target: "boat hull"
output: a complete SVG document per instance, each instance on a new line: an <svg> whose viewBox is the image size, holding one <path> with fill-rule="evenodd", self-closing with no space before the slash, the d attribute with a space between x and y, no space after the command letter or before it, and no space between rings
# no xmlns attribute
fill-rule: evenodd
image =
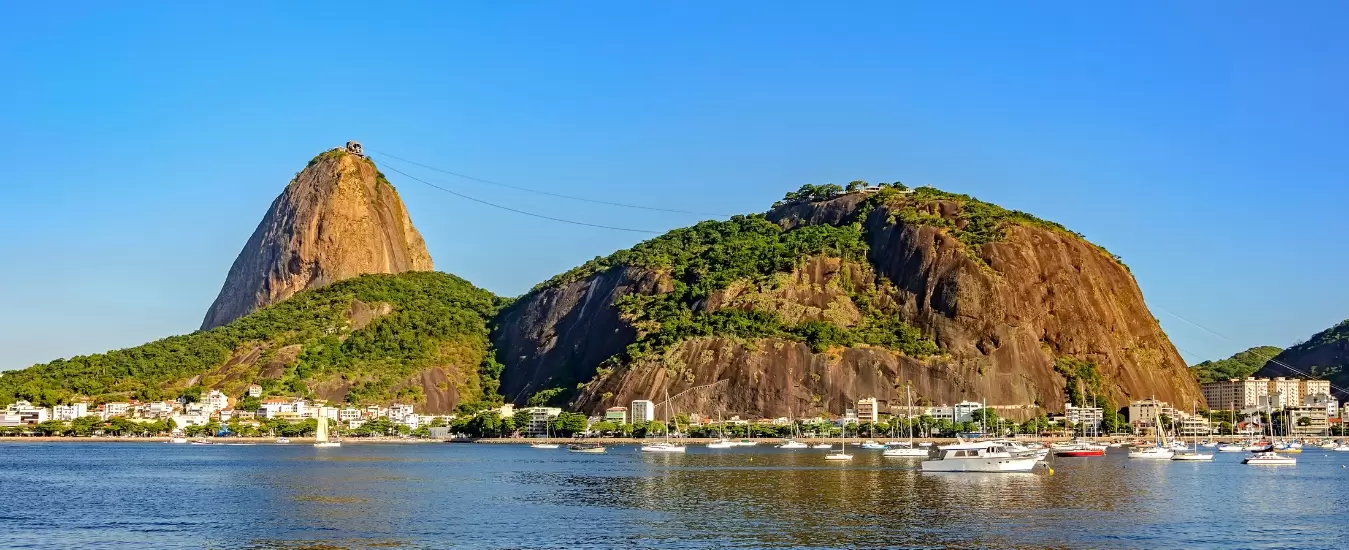
<svg viewBox="0 0 1349 550"><path fill-rule="evenodd" d="M1214 455L1205 453L1184 453L1182 454L1176 454L1170 458L1171 460L1180 461L1211 461L1214 459Z"/></svg>
<svg viewBox="0 0 1349 550"><path fill-rule="evenodd" d="M927 457L931 455L928 449L920 448L893 448L885 450L882 454L882 456L889 457L911 457L915 458L922 457Z"/></svg>
<svg viewBox="0 0 1349 550"><path fill-rule="evenodd" d="M841 461L852 460L852 455L842 454L830 454L825 457L826 460L836 460Z"/></svg>
<svg viewBox="0 0 1349 550"><path fill-rule="evenodd" d="M1104 456L1105 452L1104 450L1094 449L1078 449L1074 450L1061 450L1055 452L1055 456L1060 457L1067 458L1100 457Z"/></svg>
<svg viewBox="0 0 1349 550"><path fill-rule="evenodd" d="M657 453L686 453L686 447L682 446L644 446L640 448L640 452Z"/></svg>
<svg viewBox="0 0 1349 550"><path fill-rule="evenodd" d="M988 473L1031 472L1037 462L1036 458L971 457L969 458L949 458L938 460L926 460L921 463L921 470L925 472L967 472Z"/></svg>

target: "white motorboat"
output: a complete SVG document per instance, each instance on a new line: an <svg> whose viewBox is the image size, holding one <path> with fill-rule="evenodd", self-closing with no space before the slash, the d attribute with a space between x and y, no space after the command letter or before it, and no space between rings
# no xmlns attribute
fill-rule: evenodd
<svg viewBox="0 0 1349 550"><path fill-rule="evenodd" d="M1283 455L1270 451L1257 452L1242 460L1242 464L1253 465L1296 465L1296 458L1291 456Z"/></svg>
<svg viewBox="0 0 1349 550"><path fill-rule="evenodd" d="M1349 452L1349 445L1339 445L1330 450L1336 452Z"/></svg>
<svg viewBox="0 0 1349 550"><path fill-rule="evenodd" d="M940 455L938 459L921 461L921 470L925 472L1030 472L1038 460L1033 457L1017 457L1012 455L1003 444L984 442L982 443L963 443L939 447Z"/></svg>
<svg viewBox="0 0 1349 550"><path fill-rule="evenodd" d="M557 443L540 442L536 443L531 443L529 448L538 449L556 449L560 448L560 444Z"/></svg>
<svg viewBox="0 0 1349 550"><path fill-rule="evenodd" d="M883 451L882 456L889 457L926 457L930 456L929 449L905 444L902 444Z"/></svg>
<svg viewBox="0 0 1349 550"><path fill-rule="evenodd" d="M807 449L811 447L808 444L791 439L787 439L781 444L777 445L777 448L782 449Z"/></svg>
<svg viewBox="0 0 1349 550"><path fill-rule="evenodd" d="M275 442L278 444L289 444L290 442L289 438L283 437L278 437Z"/></svg>
<svg viewBox="0 0 1349 550"><path fill-rule="evenodd" d="M864 449L875 450L881 450L886 449L886 446L877 442L873 440L867 440L862 443L861 447Z"/></svg>
<svg viewBox="0 0 1349 550"><path fill-rule="evenodd" d="M740 439L738 442L734 442L736 446L753 446L757 445L757 442L749 439Z"/></svg>
<svg viewBox="0 0 1349 550"><path fill-rule="evenodd" d="M601 454L606 453L606 448L603 446L595 444L574 444L568 446L568 451L574 453Z"/></svg>
<svg viewBox="0 0 1349 550"><path fill-rule="evenodd" d="M832 444L828 443L818 443L810 447L813 449L831 449L833 448Z"/></svg>
<svg viewBox="0 0 1349 550"><path fill-rule="evenodd" d="M1211 461L1214 459L1214 455L1210 453L1186 452L1172 454L1171 460L1178 461Z"/></svg>
<svg viewBox="0 0 1349 550"><path fill-rule="evenodd" d="M739 446L734 442L723 438L718 440L707 443L706 446L707 448L718 449L724 449Z"/></svg>
<svg viewBox="0 0 1349 550"><path fill-rule="evenodd" d="M1128 452L1128 458L1133 459L1154 459L1167 460L1172 458L1176 454L1172 449L1163 447L1147 447L1145 448L1137 448Z"/></svg>
<svg viewBox="0 0 1349 550"><path fill-rule="evenodd" d="M184 444L189 443L187 439L183 437L173 437L167 442L173 444Z"/></svg>
<svg viewBox="0 0 1349 550"><path fill-rule="evenodd" d="M1243 445L1232 443L1226 443L1217 445L1217 452L1243 452L1245 449Z"/></svg>

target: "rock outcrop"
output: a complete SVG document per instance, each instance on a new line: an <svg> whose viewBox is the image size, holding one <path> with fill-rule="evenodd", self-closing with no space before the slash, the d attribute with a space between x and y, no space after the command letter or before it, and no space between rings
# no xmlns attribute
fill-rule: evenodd
<svg viewBox="0 0 1349 550"><path fill-rule="evenodd" d="M911 387L918 402L937 404L985 400L1016 417L1063 410L1068 384L1076 382L1055 368L1057 360L1068 358L1093 363L1100 380L1099 396L1123 407L1131 399L1153 397L1174 403L1203 402L1195 380L1145 304L1141 292L1127 268L1107 252L1060 227L1013 212L1036 223L1006 223L1002 237L972 245L956 237L959 231L972 230L959 202L928 202L919 223L900 210L905 204L878 202L858 192L827 200L783 205L766 216L789 231L809 226L859 224L869 250L864 266L806 257L767 290L747 290L743 282L728 285L694 306L694 313L724 307L766 310L785 320L824 321L846 327L859 317L844 288L876 278L878 291L864 298L870 305L883 300L890 311L937 343L940 353L921 357L862 343L819 351L788 337L746 338L717 334L684 339L653 360L615 361L639 333L614 304L628 293L667 293L673 284L661 270L619 265L576 280L562 280L519 298L492 335L505 367L502 390L508 401L522 402L546 385L569 391L572 405L590 413L640 400L683 394L675 403L681 411L768 417L841 412L861 398L874 396L891 406L902 405L905 387Z"/></svg>
<svg viewBox="0 0 1349 550"><path fill-rule="evenodd" d="M366 158L335 149L317 156L278 196L233 263L219 295L209 309L201 326L203 330L223 325L258 308L286 299L297 292L367 273L395 273L433 270L433 264L421 235L416 231L397 192Z"/></svg>

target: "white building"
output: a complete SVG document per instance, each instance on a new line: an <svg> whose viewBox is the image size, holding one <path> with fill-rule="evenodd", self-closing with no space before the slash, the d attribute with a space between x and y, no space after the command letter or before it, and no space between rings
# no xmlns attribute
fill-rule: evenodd
<svg viewBox="0 0 1349 550"><path fill-rule="evenodd" d="M413 405L405 404L399 404L395 403L390 406L388 410L388 418L394 422L405 423L408 417L415 417ZM414 418L413 423L417 422Z"/></svg>
<svg viewBox="0 0 1349 550"><path fill-rule="evenodd" d="M228 397L218 390L210 390L207 395L204 401L207 408L208 412L213 412L223 410L229 408L229 401Z"/></svg>
<svg viewBox="0 0 1349 550"><path fill-rule="evenodd" d="M605 420L619 424L627 424L627 409L622 407L611 407L605 410Z"/></svg>
<svg viewBox="0 0 1349 550"><path fill-rule="evenodd" d="M263 400L259 412L263 417L268 419L277 418L284 418L301 419L313 416L314 412L303 399L293 399L289 400L278 398Z"/></svg>
<svg viewBox="0 0 1349 550"><path fill-rule="evenodd" d="M249 397L260 398L264 389L260 385L256 384L251 384L247 389L246 395Z"/></svg>
<svg viewBox="0 0 1349 550"><path fill-rule="evenodd" d="M337 419L341 422L349 422L361 419L361 410L348 406L337 411Z"/></svg>
<svg viewBox="0 0 1349 550"><path fill-rule="evenodd" d="M112 403L107 403L103 404L102 419L107 420L112 417L121 416L126 416L131 407L130 403L122 402L116 402Z"/></svg>
<svg viewBox="0 0 1349 550"><path fill-rule="evenodd" d="M641 422L652 422L655 417L655 407L653 402L649 400L634 400L631 405L632 420L634 423Z"/></svg>
<svg viewBox="0 0 1349 550"><path fill-rule="evenodd" d="M1302 402L1302 406L1307 407L1325 407L1327 418L1339 418L1339 404L1337 400L1331 396L1325 393L1306 395Z"/></svg>
<svg viewBox="0 0 1349 550"><path fill-rule="evenodd" d="M878 403L876 397L870 397L861 399L856 402L856 416L859 421L864 422L876 423L879 419L878 414Z"/></svg>
<svg viewBox="0 0 1349 550"><path fill-rule="evenodd" d="M1065 420L1075 426L1085 424L1089 427L1099 427L1103 419L1103 408L1097 407L1076 407L1069 403L1065 405Z"/></svg>
<svg viewBox="0 0 1349 550"><path fill-rule="evenodd" d="M530 412L530 421L526 431L527 435L532 436L545 436L548 432L547 428L549 421L561 414L561 409L554 407L533 407L531 408L523 409Z"/></svg>
<svg viewBox="0 0 1349 550"><path fill-rule="evenodd" d="M58 405L53 408L53 419L63 421L69 421L90 415L87 402L79 402L67 405Z"/></svg>
<svg viewBox="0 0 1349 550"><path fill-rule="evenodd" d="M51 410L44 407L36 407L26 400L20 400L7 406L2 417L0 417L0 426L16 426L24 424L36 424L52 419L52 414Z"/></svg>

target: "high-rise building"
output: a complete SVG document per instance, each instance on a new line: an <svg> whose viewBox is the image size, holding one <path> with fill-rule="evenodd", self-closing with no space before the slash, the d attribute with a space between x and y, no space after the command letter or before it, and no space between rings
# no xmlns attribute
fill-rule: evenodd
<svg viewBox="0 0 1349 550"><path fill-rule="evenodd" d="M856 404L856 415L859 422L869 422L875 424L878 420L878 406L877 399L872 396L867 398L859 399Z"/></svg>
<svg viewBox="0 0 1349 550"><path fill-rule="evenodd" d="M653 402L649 400L634 400L631 405L632 420L634 423L639 422L652 422L655 418L655 407Z"/></svg>

